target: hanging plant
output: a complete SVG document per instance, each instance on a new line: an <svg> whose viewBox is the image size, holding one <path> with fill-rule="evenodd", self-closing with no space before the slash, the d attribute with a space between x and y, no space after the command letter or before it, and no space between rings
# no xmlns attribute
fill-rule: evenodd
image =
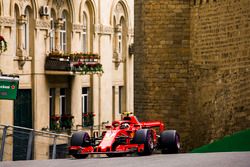
<svg viewBox="0 0 250 167"><path fill-rule="evenodd" d="M5 52L7 49L7 43L4 38L4 37L0 35L0 53Z"/></svg>

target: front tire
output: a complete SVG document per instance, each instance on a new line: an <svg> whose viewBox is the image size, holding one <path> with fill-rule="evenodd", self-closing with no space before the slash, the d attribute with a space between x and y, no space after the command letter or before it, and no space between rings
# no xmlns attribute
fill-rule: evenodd
<svg viewBox="0 0 250 167"><path fill-rule="evenodd" d="M88 154L75 154L71 156L75 157L73 158L80 159L84 159L88 157Z"/></svg>
<svg viewBox="0 0 250 167"><path fill-rule="evenodd" d="M90 138L88 133L80 131L81 132L77 132L72 135L71 140L70 142L71 146L78 146L85 147L90 146ZM73 152L72 156L77 159L83 159L88 157L88 154L74 154Z"/></svg>
<svg viewBox="0 0 250 167"><path fill-rule="evenodd" d="M163 155L164 154L169 153L178 153L180 149L180 137L178 133L177 134L176 130L165 130L167 131L163 131L160 135L160 146L162 150Z"/></svg>
<svg viewBox="0 0 250 167"><path fill-rule="evenodd" d="M126 154L120 153L110 153L106 154L108 157L122 157Z"/></svg>
<svg viewBox="0 0 250 167"><path fill-rule="evenodd" d="M137 131L136 131L133 141L133 143L140 144L144 144L144 150L142 152L138 152L139 155L151 155L154 149L154 147L153 134L151 130L147 129L141 129Z"/></svg>
<svg viewBox="0 0 250 167"><path fill-rule="evenodd" d="M85 147L90 145L90 141L89 143L90 138L88 133L81 131L79 132L77 132L72 135L70 143L71 143L71 146L80 146Z"/></svg>

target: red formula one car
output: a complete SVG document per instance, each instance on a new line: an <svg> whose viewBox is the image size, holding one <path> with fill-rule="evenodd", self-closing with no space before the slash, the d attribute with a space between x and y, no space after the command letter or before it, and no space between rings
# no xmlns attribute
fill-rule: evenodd
<svg viewBox="0 0 250 167"><path fill-rule="evenodd" d="M71 144L69 148L69 154L76 158L86 158L90 154L105 154L110 157L114 157L136 152L140 155L150 155L156 149L160 149L164 153L178 153L180 148L180 137L176 130L164 130L164 124L158 121L152 122L139 122L136 117L128 114L121 120L112 122L112 125L106 126L107 131L103 132L100 137L90 137L88 133L81 131L77 132L73 134L71 140Z"/></svg>

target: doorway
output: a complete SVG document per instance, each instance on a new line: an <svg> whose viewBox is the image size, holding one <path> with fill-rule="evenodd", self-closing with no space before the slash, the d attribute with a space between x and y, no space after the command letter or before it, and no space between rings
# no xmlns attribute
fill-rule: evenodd
<svg viewBox="0 0 250 167"><path fill-rule="evenodd" d="M14 103L14 126L26 127L27 128L32 128L32 123L33 125L32 118L32 90L30 89L19 89L17 92L17 97ZM14 129L13 136L13 160L26 160L27 153L27 149L30 131L26 130L16 129Z"/></svg>

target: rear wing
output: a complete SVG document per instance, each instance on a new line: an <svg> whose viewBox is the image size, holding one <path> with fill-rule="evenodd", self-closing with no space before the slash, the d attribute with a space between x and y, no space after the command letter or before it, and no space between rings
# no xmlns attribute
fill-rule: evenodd
<svg viewBox="0 0 250 167"><path fill-rule="evenodd" d="M159 127L160 132L164 131L165 128L164 123L163 123L159 121L153 121L151 122L142 122L140 123L143 129L144 128L152 128Z"/></svg>

